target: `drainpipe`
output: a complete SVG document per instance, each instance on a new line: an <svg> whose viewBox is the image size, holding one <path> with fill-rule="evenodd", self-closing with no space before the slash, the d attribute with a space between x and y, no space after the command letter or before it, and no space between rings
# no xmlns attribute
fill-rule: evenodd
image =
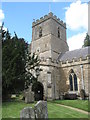
<svg viewBox="0 0 90 120"><path fill-rule="evenodd" d="M82 85L82 89L86 89L84 88L84 84L83 73L83 65L80 65L81 69L81 75Z"/></svg>

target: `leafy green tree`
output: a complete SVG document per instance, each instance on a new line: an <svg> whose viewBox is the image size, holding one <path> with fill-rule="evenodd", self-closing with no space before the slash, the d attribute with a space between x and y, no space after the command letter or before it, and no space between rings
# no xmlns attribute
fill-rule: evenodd
<svg viewBox="0 0 90 120"><path fill-rule="evenodd" d="M87 32L85 39L84 38L84 43L83 47L85 47L90 46L90 37Z"/></svg>

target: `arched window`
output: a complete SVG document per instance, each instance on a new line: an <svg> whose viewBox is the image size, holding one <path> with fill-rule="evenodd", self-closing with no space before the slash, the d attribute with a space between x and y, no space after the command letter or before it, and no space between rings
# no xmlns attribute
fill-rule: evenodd
<svg viewBox="0 0 90 120"><path fill-rule="evenodd" d="M77 81L77 77L75 73L74 76L74 88L76 92L78 89Z"/></svg>
<svg viewBox="0 0 90 120"><path fill-rule="evenodd" d="M58 26L58 38L60 38L60 28Z"/></svg>
<svg viewBox="0 0 90 120"><path fill-rule="evenodd" d="M39 37L42 37L42 28L40 26L39 31Z"/></svg>
<svg viewBox="0 0 90 120"><path fill-rule="evenodd" d="M73 91L73 86L72 75L70 73L69 77L70 87L70 91Z"/></svg>
<svg viewBox="0 0 90 120"><path fill-rule="evenodd" d="M73 70L73 69L70 70L69 79L70 87L70 91L78 91L78 90L77 77Z"/></svg>

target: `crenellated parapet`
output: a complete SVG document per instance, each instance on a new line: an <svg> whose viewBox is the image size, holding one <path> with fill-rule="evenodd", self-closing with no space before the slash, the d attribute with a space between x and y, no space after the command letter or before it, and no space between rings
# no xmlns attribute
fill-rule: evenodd
<svg viewBox="0 0 90 120"><path fill-rule="evenodd" d="M49 66L53 66L60 67L59 64L59 62L58 64L56 59L48 58L41 57L40 60L40 64L42 65Z"/></svg>
<svg viewBox="0 0 90 120"><path fill-rule="evenodd" d="M58 63L56 59L48 58L41 57L41 59L39 60L41 60L40 64L49 65L59 67L66 66L70 66L78 64L79 66L79 64L83 64L87 63L85 64L90 63L90 55L87 55L85 58L81 57L77 59L78 58L73 58L72 60L68 60L68 59L65 61L58 61Z"/></svg>
<svg viewBox="0 0 90 120"><path fill-rule="evenodd" d="M50 14L43 16L45 17L40 17L42 18L38 19L32 23L32 27L36 26L36 25L41 23L47 20L47 19L51 19L50 18L55 20L56 21L61 25L66 28L66 23L65 23L61 20L58 18L57 17L55 14L54 16L52 12L48 13Z"/></svg>
<svg viewBox="0 0 90 120"><path fill-rule="evenodd" d="M74 58L70 60L67 59L66 61L59 61L60 67L65 66L77 65L78 63L78 65L81 64L90 64L90 55L87 55L85 58L81 57L77 58L79 59L75 58Z"/></svg>

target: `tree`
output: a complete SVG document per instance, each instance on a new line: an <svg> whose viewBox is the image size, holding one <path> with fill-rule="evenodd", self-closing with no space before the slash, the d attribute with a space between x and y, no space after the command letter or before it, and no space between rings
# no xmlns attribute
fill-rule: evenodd
<svg viewBox="0 0 90 120"><path fill-rule="evenodd" d="M11 35L7 29L7 31L3 30L3 25L2 27L2 57L3 61L2 62L2 92L3 94L1 95L7 96L8 94L17 93L23 90L24 90L25 84L26 83L28 83L27 86L33 81L35 80L36 82L36 77L32 74L33 73L31 72L36 70L36 66L38 66L40 61L36 55L34 54L31 55L28 50L28 45L23 38L18 38L17 34L14 31L14 35L12 38Z"/></svg>
<svg viewBox="0 0 90 120"><path fill-rule="evenodd" d="M26 78L27 76L26 80L27 78L26 83L26 88L28 88L28 86L32 83L38 82L37 81L37 76L33 74L37 72L37 68L40 72L42 70L36 67L39 67L40 60L37 55L36 56L34 52L31 56L31 53L28 53L27 55L26 68Z"/></svg>
<svg viewBox="0 0 90 120"><path fill-rule="evenodd" d="M2 42L5 37L6 33L7 32L3 29L4 23L3 21L1 28L0 29L2 40Z"/></svg>
<svg viewBox="0 0 90 120"><path fill-rule="evenodd" d="M9 94L11 93L15 93L20 91L24 89L25 78L25 74L26 70L25 71L26 59L26 55L28 54L26 54L28 47L28 45L23 38L17 38L15 34L15 36L11 38L9 31L7 31L2 43L2 60L3 58L2 65L2 89L3 95L5 95L9 93Z"/></svg>
<svg viewBox="0 0 90 120"><path fill-rule="evenodd" d="M85 39L84 38L84 43L83 47L85 47L90 46L90 37L87 32Z"/></svg>

